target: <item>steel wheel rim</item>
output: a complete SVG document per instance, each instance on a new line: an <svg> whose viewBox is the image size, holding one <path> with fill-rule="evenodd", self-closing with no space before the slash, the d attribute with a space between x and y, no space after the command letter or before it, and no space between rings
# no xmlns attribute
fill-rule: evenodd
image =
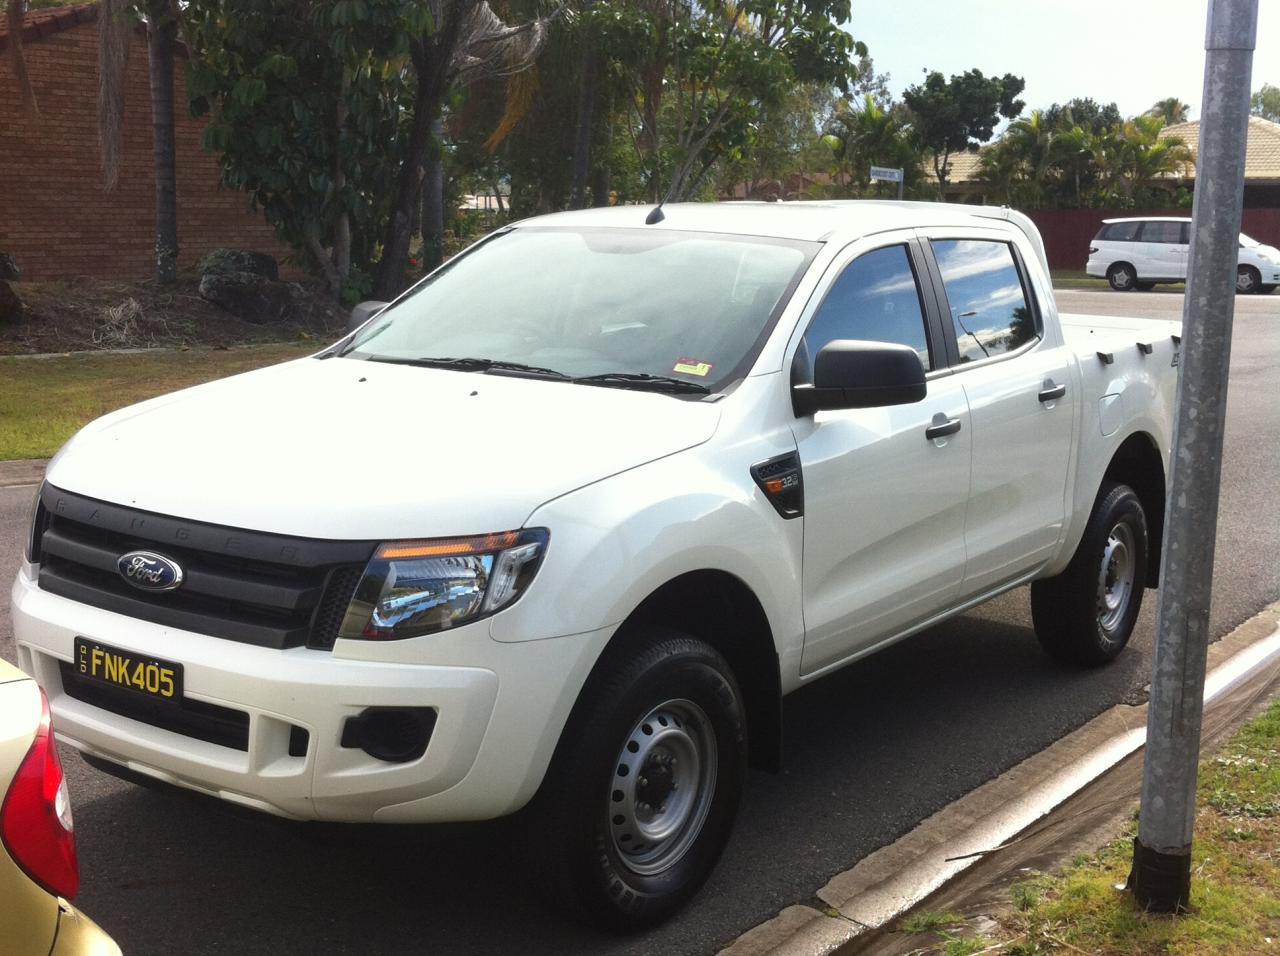
<svg viewBox="0 0 1280 956"><path fill-rule="evenodd" d="M1253 279L1252 274L1248 269L1243 269L1238 271L1236 286L1238 292L1247 293L1253 290Z"/></svg>
<svg viewBox="0 0 1280 956"><path fill-rule="evenodd" d="M1099 572L1097 601L1099 626L1107 633L1115 630L1127 613L1135 584L1135 541L1133 533L1128 525L1122 522L1116 524L1110 531L1103 553Z"/></svg>
<svg viewBox="0 0 1280 956"><path fill-rule="evenodd" d="M711 806L718 770L714 730L704 710L688 699L672 699L655 706L633 726L620 750L613 773L607 807L611 840L620 860L630 871L643 876L659 874L681 860L700 834Z"/></svg>
<svg viewBox="0 0 1280 956"><path fill-rule="evenodd" d="M1131 283L1131 276L1129 270L1122 268L1116 270L1113 275L1113 281L1116 286L1120 288L1128 288Z"/></svg>

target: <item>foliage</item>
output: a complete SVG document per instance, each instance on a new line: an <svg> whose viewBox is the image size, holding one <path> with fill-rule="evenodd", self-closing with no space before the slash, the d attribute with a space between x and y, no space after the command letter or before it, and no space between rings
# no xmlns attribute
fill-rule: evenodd
<svg viewBox="0 0 1280 956"><path fill-rule="evenodd" d="M1165 125L1173 125L1187 122L1190 106L1174 96L1157 101L1143 116L1161 118Z"/></svg>
<svg viewBox="0 0 1280 956"><path fill-rule="evenodd" d="M1252 94L1250 102L1250 109L1252 114L1271 121L1280 123L1280 87L1265 82L1261 88Z"/></svg>
<svg viewBox="0 0 1280 956"><path fill-rule="evenodd" d="M945 190L950 154L989 141L1001 117L1012 120L1021 113L1024 103L1016 98L1026 86L1024 80L1011 74L988 78L979 70L973 69L946 80L940 72L927 73L924 83L906 88L903 98L914 117L914 130L917 141L931 152L940 194Z"/></svg>
<svg viewBox="0 0 1280 956"><path fill-rule="evenodd" d="M1078 126L1088 133L1096 135L1122 122L1123 118L1115 102L1100 105L1091 98L1074 98L1063 104L1054 103L1043 110L1044 122L1051 128Z"/></svg>
<svg viewBox="0 0 1280 956"><path fill-rule="evenodd" d="M411 0L342 0L326 5L297 0L194 0L185 10L185 32L195 54L189 64L188 89L192 114L212 117L204 133L204 147L220 155L223 184L248 191L282 239L319 265L337 243L343 222L350 231L350 256L357 268L367 269L389 208L388 184L394 177L406 87L407 41L432 27L428 4ZM345 284L349 268L331 278L337 286Z"/></svg>
<svg viewBox="0 0 1280 956"><path fill-rule="evenodd" d="M826 140L834 155L835 190L839 195L854 197L896 197L896 183L870 183L870 167L874 165L904 170L904 196L914 198L923 177L923 165L904 111L881 107L870 93L856 104L846 99L838 101L826 127Z"/></svg>
<svg viewBox="0 0 1280 956"><path fill-rule="evenodd" d="M1161 134L1165 124L1160 117L1141 116L1095 131L1070 124L1072 111L1059 111L1058 125L1049 124L1046 112L1037 111L1027 118L1011 124L1004 137L981 152L982 179L993 199L1025 209L1081 205L1135 207L1188 204L1189 194L1179 181L1193 161L1190 149L1181 137Z"/></svg>

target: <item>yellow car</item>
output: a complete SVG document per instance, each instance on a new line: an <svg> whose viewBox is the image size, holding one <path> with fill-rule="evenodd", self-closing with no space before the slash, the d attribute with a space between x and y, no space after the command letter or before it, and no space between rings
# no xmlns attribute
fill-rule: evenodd
<svg viewBox="0 0 1280 956"><path fill-rule="evenodd" d="M77 893L79 878L68 788L55 746L47 700L35 681L8 663L0 659L0 931L5 956L120 956L120 949L107 934L68 902Z"/></svg>

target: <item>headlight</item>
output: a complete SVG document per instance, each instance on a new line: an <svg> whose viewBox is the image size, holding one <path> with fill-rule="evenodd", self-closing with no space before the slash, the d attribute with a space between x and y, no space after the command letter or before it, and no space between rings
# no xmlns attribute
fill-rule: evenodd
<svg viewBox="0 0 1280 956"><path fill-rule="evenodd" d="M381 544L366 568L337 634L340 638L382 640L410 638L450 628L493 614L517 600L537 573L549 539L547 529L530 529L474 537L415 540Z"/></svg>
<svg viewBox="0 0 1280 956"><path fill-rule="evenodd" d="M37 487L35 496L30 507L28 533L26 540L25 553L26 561L34 563L39 561L40 540L46 521L46 512L41 502L43 487L43 483Z"/></svg>

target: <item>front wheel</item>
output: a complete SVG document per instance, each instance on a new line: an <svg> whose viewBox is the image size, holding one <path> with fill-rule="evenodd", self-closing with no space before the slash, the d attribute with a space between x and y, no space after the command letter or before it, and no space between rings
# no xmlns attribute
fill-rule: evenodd
<svg viewBox="0 0 1280 956"><path fill-rule="evenodd" d="M1243 265L1238 267L1236 286L1237 294L1250 294L1257 293L1261 286L1261 276L1257 269Z"/></svg>
<svg viewBox="0 0 1280 956"><path fill-rule="evenodd" d="M745 778L747 754L745 713L739 688L728 663L708 644L687 634L664 629L650 629L636 649L603 661L577 703L529 816L533 871L553 903L578 918L614 930L639 930L670 917L697 892L714 867L729 837Z"/></svg>
<svg viewBox="0 0 1280 956"><path fill-rule="evenodd" d="M1106 481L1100 490L1082 538L1068 566L1058 576L1033 582L1031 590L1032 614L1036 634L1047 654L1066 663L1094 666L1110 662L1125 648L1140 611L1147 574L1147 525L1141 501L1128 485Z"/></svg>

